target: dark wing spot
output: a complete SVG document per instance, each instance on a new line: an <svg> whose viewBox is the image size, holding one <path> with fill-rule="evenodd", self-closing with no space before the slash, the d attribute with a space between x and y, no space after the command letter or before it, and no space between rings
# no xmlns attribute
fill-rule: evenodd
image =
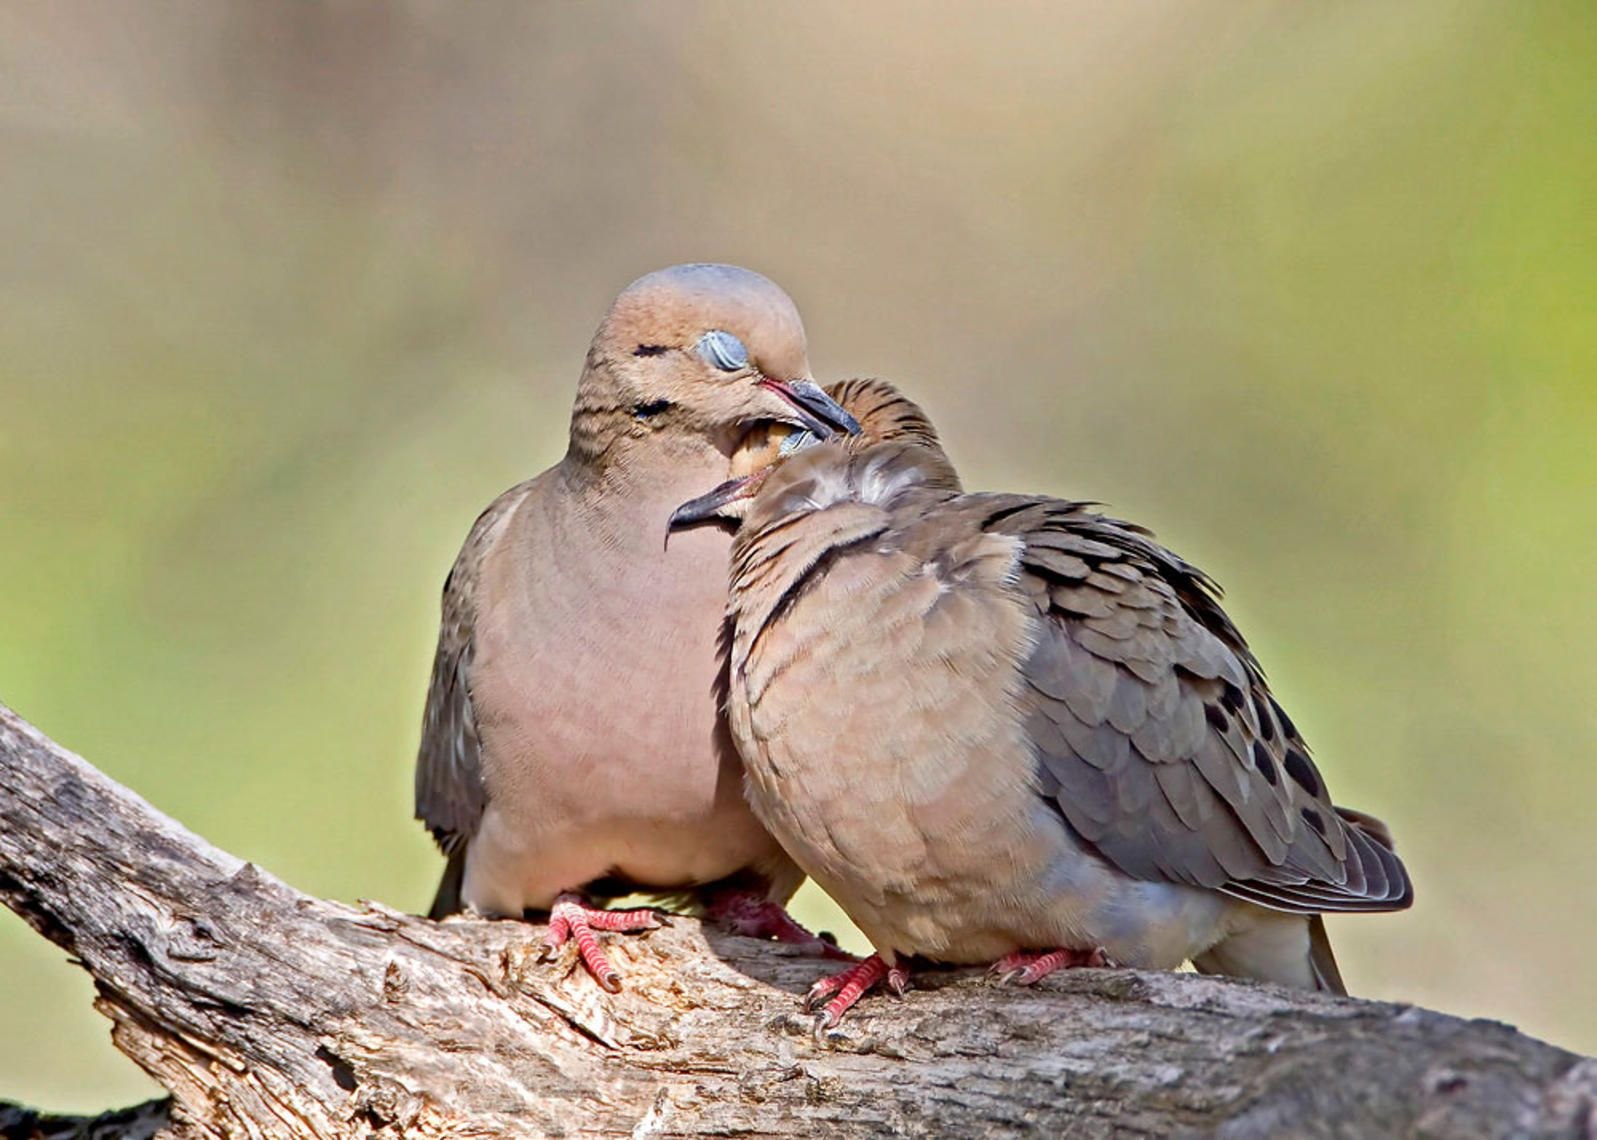
<svg viewBox="0 0 1597 1140"><path fill-rule="evenodd" d="M1290 748L1285 759L1286 772L1305 790L1317 798L1321 793L1321 784L1312 764L1304 754L1295 748Z"/></svg>
<svg viewBox="0 0 1597 1140"><path fill-rule="evenodd" d="M1255 701L1255 710L1260 727L1261 735L1265 741L1272 741L1275 736L1275 727L1274 720L1267 705Z"/></svg>
<svg viewBox="0 0 1597 1140"><path fill-rule="evenodd" d="M1289 739L1297 737L1297 730L1291 719L1277 701L1272 696L1271 705L1282 728L1285 736Z"/></svg>
<svg viewBox="0 0 1597 1140"><path fill-rule="evenodd" d="M1277 786L1279 779L1279 774L1275 762L1262 742L1256 740L1253 744L1252 753L1254 765L1272 786Z"/></svg>
<svg viewBox="0 0 1597 1140"><path fill-rule="evenodd" d="M1222 697L1222 702L1229 713L1236 715L1240 713L1243 700L1243 693L1241 689L1230 681L1225 681Z"/></svg>
<svg viewBox="0 0 1597 1140"><path fill-rule="evenodd" d="M642 420L659 414L672 407L671 401L662 399L636 405L632 410L632 415L636 418Z"/></svg>
<svg viewBox="0 0 1597 1140"><path fill-rule="evenodd" d="M1319 834L1323 837L1326 833L1326 823L1321 813L1315 807L1303 807L1300 813L1303 819Z"/></svg>
<svg viewBox="0 0 1597 1140"><path fill-rule="evenodd" d="M1208 722L1215 730L1223 733L1227 731L1229 726L1225 711L1218 705L1205 703L1205 715Z"/></svg>
<svg viewBox="0 0 1597 1140"><path fill-rule="evenodd" d="M1027 500L997 509L988 515L981 523L981 529L986 530L992 526L1015 514L1029 509L1037 505L1035 501Z"/></svg>
<svg viewBox="0 0 1597 1140"><path fill-rule="evenodd" d="M634 349L633 356L646 357L661 355L669 351L670 346L654 344L640 344Z"/></svg>

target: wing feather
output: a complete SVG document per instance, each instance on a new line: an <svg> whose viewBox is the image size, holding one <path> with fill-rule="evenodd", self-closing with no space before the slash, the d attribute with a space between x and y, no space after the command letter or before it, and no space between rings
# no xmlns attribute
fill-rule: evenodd
<svg viewBox="0 0 1597 1140"><path fill-rule="evenodd" d="M1024 668L1026 685L1019 697L1035 751L1041 788L1080 836L1129 875L1211 887L1274 909L1301 913L1401 909L1413 898L1408 877L1379 821L1335 808L1299 734L1270 692L1258 662L1220 605L1218 589L1208 577L1156 543L1146 532L1065 501L1005 499L986 529L1019 537L1024 543L1016 588L1038 614L1038 636Z"/></svg>
<svg viewBox="0 0 1597 1140"><path fill-rule="evenodd" d="M444 852L454 854L475 832L486 805L481 762L481 746L471 694L471 672L481 564L500 536L515 507L524 499L533 484L529 480L502 494L477 518L447 578L442 593L440 631L427 696L415 774L415 817L425 823Z"/></svg>

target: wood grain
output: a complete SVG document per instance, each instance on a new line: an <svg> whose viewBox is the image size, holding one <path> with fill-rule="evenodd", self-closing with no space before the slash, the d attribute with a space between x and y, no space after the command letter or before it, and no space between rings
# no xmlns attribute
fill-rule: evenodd
<svg viewBox="0 0 1597 1140"><path fill-rule="evenodd" d="M91 973L117 1045L172 1094L115 1121L42 1118L16 1107L0 1108L0 1135L241 1137L708 1136L1261 1136L1592 1137L1597 1113L1597 1064L1498 1025L1408 1007L1319 996L1190 975L1088 970L1070 972L1029 991L997 987L978 974L931 974L903 1001L872 1000L830 1037L817 1042L796 1001L827 964L678 918L669 929L608 943L627 989L611 998L568 961L537 962L538 925L465 919L435 923L371 903L359 908L309 897L206 843L0 706L0 898Z"/></svg>

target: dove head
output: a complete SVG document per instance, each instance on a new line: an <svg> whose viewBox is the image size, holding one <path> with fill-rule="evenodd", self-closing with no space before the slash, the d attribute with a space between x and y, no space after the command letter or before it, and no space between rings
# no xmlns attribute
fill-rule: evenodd
<svg viewBox="0 0 1597 1140"><path fill-rule="evenodd" d="M843 501L881 502L905 487L914 486L957 492L962 486L931 422L922 409L885 379L866 378L841 381L826 390L859 424L858 433L822 438L807 430L777 424L749 434L733 457L733 477L704 495L681 505L670 519L673 528L713 518L742 521L755 514L777 516L796 509L815 510Z"/></svg>
<svg viewBox="0 0 1597 1140"><path fill-rule="evenodd" d="M656 439L688 447L712 447L729 459L749 432L763 424L784 424L811 431L819 437L858 430L852 418L814 382L810 374L804 330L795 305L783 290L759 274L730 265L688 264L657 271L634 281L615 301L595 334L572 419L572 453L594 461L612 452L618 440Z"/></svg>

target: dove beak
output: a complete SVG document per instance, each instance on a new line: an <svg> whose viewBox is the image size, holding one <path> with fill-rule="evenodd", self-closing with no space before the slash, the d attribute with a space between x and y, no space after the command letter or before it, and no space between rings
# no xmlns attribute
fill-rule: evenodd
<svg viewBox="0 0 1597 1140"><path fill-rule="evenodd" d="M728 480L707 493L682 504L673 512L668 523L668 533L692 524L720 517L720 512L726 505L739 499L751 497L757 492L765 471Z"/></svg>
<svg viewBox="0 0 1597 1140"><path fill-rule="evenodd" d="M758 384L784 398L795 410L802 425L821 438L827 438L841 431L851 435L859 435L861 428L857 420L812 380L804 379L782 381L769 377L762 377Z"/></svg>

